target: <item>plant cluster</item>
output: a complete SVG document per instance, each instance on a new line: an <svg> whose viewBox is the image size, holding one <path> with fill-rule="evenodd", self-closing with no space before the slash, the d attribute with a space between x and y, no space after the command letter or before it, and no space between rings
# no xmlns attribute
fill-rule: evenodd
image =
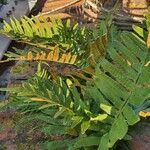
<svg viewBox="0 0 150 150"><path fill-rule="evenodd" d="M119 140L127 140L129 127L140 121L139 112L143 110L141 106L150 98L150 56L149 47L150 39L147 30L139 27L134 27L134 32L123 31L119 32L112 24L108 26L105 21L101 23L99 28L88 32L88 30L82 28L77 25L72 25L69 20L65 23L53 19L49 22L38 19L34 17L30 19L26 17L21 19L21 23L17 20L11 20L10 24L6 23L2 32L7 35L13 38L32 45L32 53L30 53L31 49L27 52L28 57L23 56L24 60L36 62L37 72L19 86L12 89L0 89L10 91L10 97L7 106L11 107L24 114L19 122L24 126L36 121L36 126L35 130L42 132L45 136L56 136L58 140L52 140L38 141L42 149L48 149L89 150L102 150L115 149ZM42 48L42 54L39 54L33 46L38 47L38 51ZM69 63L76 54L77 57L73 64ZM51 59L45 59L46 53L51 55ZM12 58L17 61L18 55L23 55L18 53L17 56ZM149 22L147 18L147 24L149 30ZM63 61L59 61L64 56ZM54 68L52 72L51 66ZM33 59L38 56L38 59ZM57 47L60 51L56 50ZM148 36L148 42L146 41Z"/></svg>

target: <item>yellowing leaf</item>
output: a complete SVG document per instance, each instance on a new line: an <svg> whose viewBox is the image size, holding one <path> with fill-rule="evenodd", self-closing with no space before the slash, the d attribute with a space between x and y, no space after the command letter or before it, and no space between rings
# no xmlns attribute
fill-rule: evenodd
<svg viewBox="0 0 150 150"><path fill-rule="evenodd" d="M16 58L16 60L23 60L24 56L19 56L21 57Z"/></svg>
<svg viewBox="0 0 150 150"><path fill-rule="evenodd" d="M30 99L33 101L40 102L49 102L49 100L41 98L34 97Z"/></svg>
<svg viewBox="0 0 150 150"><path fill-rule="evenodd" d="M145 118L150 117L150 112L146 112L140 111L139 114L139 116Z"/></svg>
<svg viewBox="0 0 150 150"><path fill-rule="evenodd" d="M32 51L28 52L27 56L27 60L32 60L33 58L32 52L30 52Z"/></svg>
<svg viewBox="0 0 150 150"><path fill-rule="evenodd" d="M103 121L109 116L106 114L99 114L97 117L93 118L91 118L91 121Z"/></svg>
<svg viewBox="0 0 150 150"><path fill-rule="evenodd" d="M69 63L69 61L71 58L71 53L69 52L66 56L65 63Z"/></svg>
<svg viewBox="0 0 150 150"><path fill-rule="evenodd" d="M59 57L59 48L57 47L54 49L53 58L52 60L54 61L58 61Z"/></svg>
<svg viewBox="0 0 150 150"><path fill-rule="evenodd" d="M36 56L35 60L39 60L40 58L40 54L39 51L36 55Z"/></svg>
<svg viewBox="0 0 150 150"><path fill-rule="evenodd" d="M72 83L73 84L71 80L69 79L67 79L66 82L69 87L71 87Z"/></svg>
<svg viewBox="0 0 150 150"><path fill-rule="evenodd" d="M111 114L112 107L108 105L106 105L102 103L100 104L100 108L106 112L107 114Z"/></svg>
<svg viewBox="0 0 150 150"><path fill-rule="evenodd" d="M48 60L50 60L48 61L52 60L53 56L53 51L52 51L48 54L47 59Z"/></svg>
<svg viewBox="0 0 150 150"><path fill-rule="evenodd" d="M147 66L146 67L150 65L150 61L149 61L143 66Z"/></svg>
<svg viewBox="0 0 150 150"><path fill-rule="evenodd" d="M130 61L127 60L127 63L130 67L132 65Z"/></svg>
<svg viewBox="0 0 150 150"><path fill-rule="evenodd" d="M44 60L57 62L62 63L74 64L76 60L77 55L71 55L71 53L70 52L66 54L67 53L65 53L60 56L60 54L59 47L55 47L54 50L50 51L47 56L46 53L42 51L41 52L37 52L35 57L32 56L34 56L32 52L31 51L27 53L27 56L22 56L18 58L15 59L17 60L41 60L45 61Z"/></svg>
<svg viewBox="0 0 150 150"><path fill-rule="evenodd" d="M73 55L70 61L70 64L74 64L76 60L77 56L78 55Z"/></svg>
<svg viewBox="0 0 150 150"><path fill-rule="evenodd" d="M46 56L45 52L42 51L40 54L40 58L38 59L42 60L45 60L45 56Z"/></svg>
<svg viewBox="0 0 150 150"><path fill-rule="evenodd" d="M59 60L60 63L64 63L65 62L66 54L63 54L61 58Z"/></svg>
<svg viewBox="0 0 150 150"><path fill-rule="evenodd" d="M150 48L150 29L149 27L148 32L147 43L147 47Z"/></svg>

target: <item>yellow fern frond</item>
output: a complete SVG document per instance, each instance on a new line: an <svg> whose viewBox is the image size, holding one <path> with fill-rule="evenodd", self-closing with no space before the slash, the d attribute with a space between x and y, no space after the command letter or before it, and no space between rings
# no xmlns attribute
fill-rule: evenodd
<svg viewBox="0 0 150 150"><path fill-rule="evenodd" d="M41 52L37 52L34 58L34 55L30 50L27 54L27 56L21 56L15 59L16 60L26 60L28 61L35 60L39 61L37 60L46 61L52 61L60 63L74 64L76 61L77 55L71 55L71 52L67 53L60 54L60 52L59 47L55 47L53 51L49 52L47 56L46 53L42 51Z"/></svg>

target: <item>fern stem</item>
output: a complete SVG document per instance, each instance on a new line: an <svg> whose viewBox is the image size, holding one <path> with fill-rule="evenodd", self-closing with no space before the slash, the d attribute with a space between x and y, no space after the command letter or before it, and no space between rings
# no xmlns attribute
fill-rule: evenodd
<svg viewBox="0 0 150 150"><path fill-rule="evenodd" d="M55 47L52 47L48 45L37 44L36 42L36 44L32 43L33 42L18 40L20 41L16 41L19 43L23 43L28 44L35 47L40 48L42 48L51 50Z"/></svg>

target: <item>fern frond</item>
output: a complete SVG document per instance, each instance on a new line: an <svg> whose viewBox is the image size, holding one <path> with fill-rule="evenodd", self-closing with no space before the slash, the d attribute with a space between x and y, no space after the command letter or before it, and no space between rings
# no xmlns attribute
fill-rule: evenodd
<svg viewBox="0 0 150 150"><path fill-rule="evenodd" d="M59 19L50 18L50 21L47 21L42 15L38 18L34 16L31 17L33 18L27 18L29 17L25 16L20 19L20 21L15 18L11 19L11 23L6 23L8 22L4 21L4 26L0 33L4 34L9 37L19 42L26 43L32 46L41 48L50 49L55 46L58 45L62 48L66 49L66 47L70 47L71 50L73 54L74 54L79 51L81 55L87 43L87 40L89 37L85 29L86 28L82 28L77 24L75 25L66 23ZM69 22L69 21L70 20L66 21Z"/></svg>
<svg viewBox="0 0 150 150"><path fill-rule="evenodd" d="M71 52L61 54L60 49L59 51L59 47L55 47L54 49L47 54L44 51L38 52L36 54L31 51L27 52L26 56L19 56L18 58L18 55L14 55L14 52L13 55L17 57L13 58L8 58L7 60L1 61L0 62L1 63L8 62L13 60L16 61L14 60L23 61L44 61L55 62L65 64L73 64L71 65L75 64L75 63L77 60L77 55L72 55Z"/></svg>
<svg viewBox="0 0 150 150"><path fill-rule="evenodd" d="M15 35L18 35L18 39L19 37L23 39L28 37L29 38L33 38L33 36L38 36L43 38L50 37L48 38L52 37L53 34L51 30L53 29L51 23L46 21L46 19L44 22L40 22L37 18L33 16L32 18L29 18L25 16L24 18L21 18L21 22L20 22L15 18L11 19L11 21L9 25L5 20L4 23L4 27L1 31L2 33L6 33L7 35L7 33L14 38L15 38ZM56 22L55 21L55 24L52 25L59 27L58 26ZM57 28L55 27L56 28L55 30L55 32ZM54 23L54 21L52 22ZM12 35L11 33L12 31Z"/></svg>
<svg viewBox="0 0 150 150"><path fill-rule="evenodd" d="M71 55L70 51L69 53L65 53L61 55L60 54L59 48L57 46L53 51L49 52L47 56L46 57L46 53L42 51L37 53L34 58L33 53L32 51L31 53L31 51L27 53L27 56L21 56L15 59L17 60L21 60L25 61L23 60L30 61L34 60L37 61L48 61L61 63L66 64L64 63L69 64L74 64L76 61L77 55Z"/></svg>
<svg viewBox="0 0 150 150"><path fill-rule="evenodd" d="M89 88L89 93L95 101L99 106L104 105L111 107L111 114L110 111L107 112L107 106L104 110L109 116L112 120L108 122L110 125L109 130L104 134L101 140L99 147L100 150L107 150L115 144L117 140L123 139L126 134L128 130L128 126L135 124L139 121L139 116L135 113L134 107L141 105L146 99L150 97L149 92L150 94L150 89L148 85L150 81L148 77L150 74L150 67L145 65L150 59L150 54L148 49L145 43L140 40L134 34L127 32L123 32L117 40L116 39L109 45L107 53L107 57L102 58L99 62L96 73L93 78L95 80L91 83L93 87ZM94 99L96 94L97 99Z"/></svg>

